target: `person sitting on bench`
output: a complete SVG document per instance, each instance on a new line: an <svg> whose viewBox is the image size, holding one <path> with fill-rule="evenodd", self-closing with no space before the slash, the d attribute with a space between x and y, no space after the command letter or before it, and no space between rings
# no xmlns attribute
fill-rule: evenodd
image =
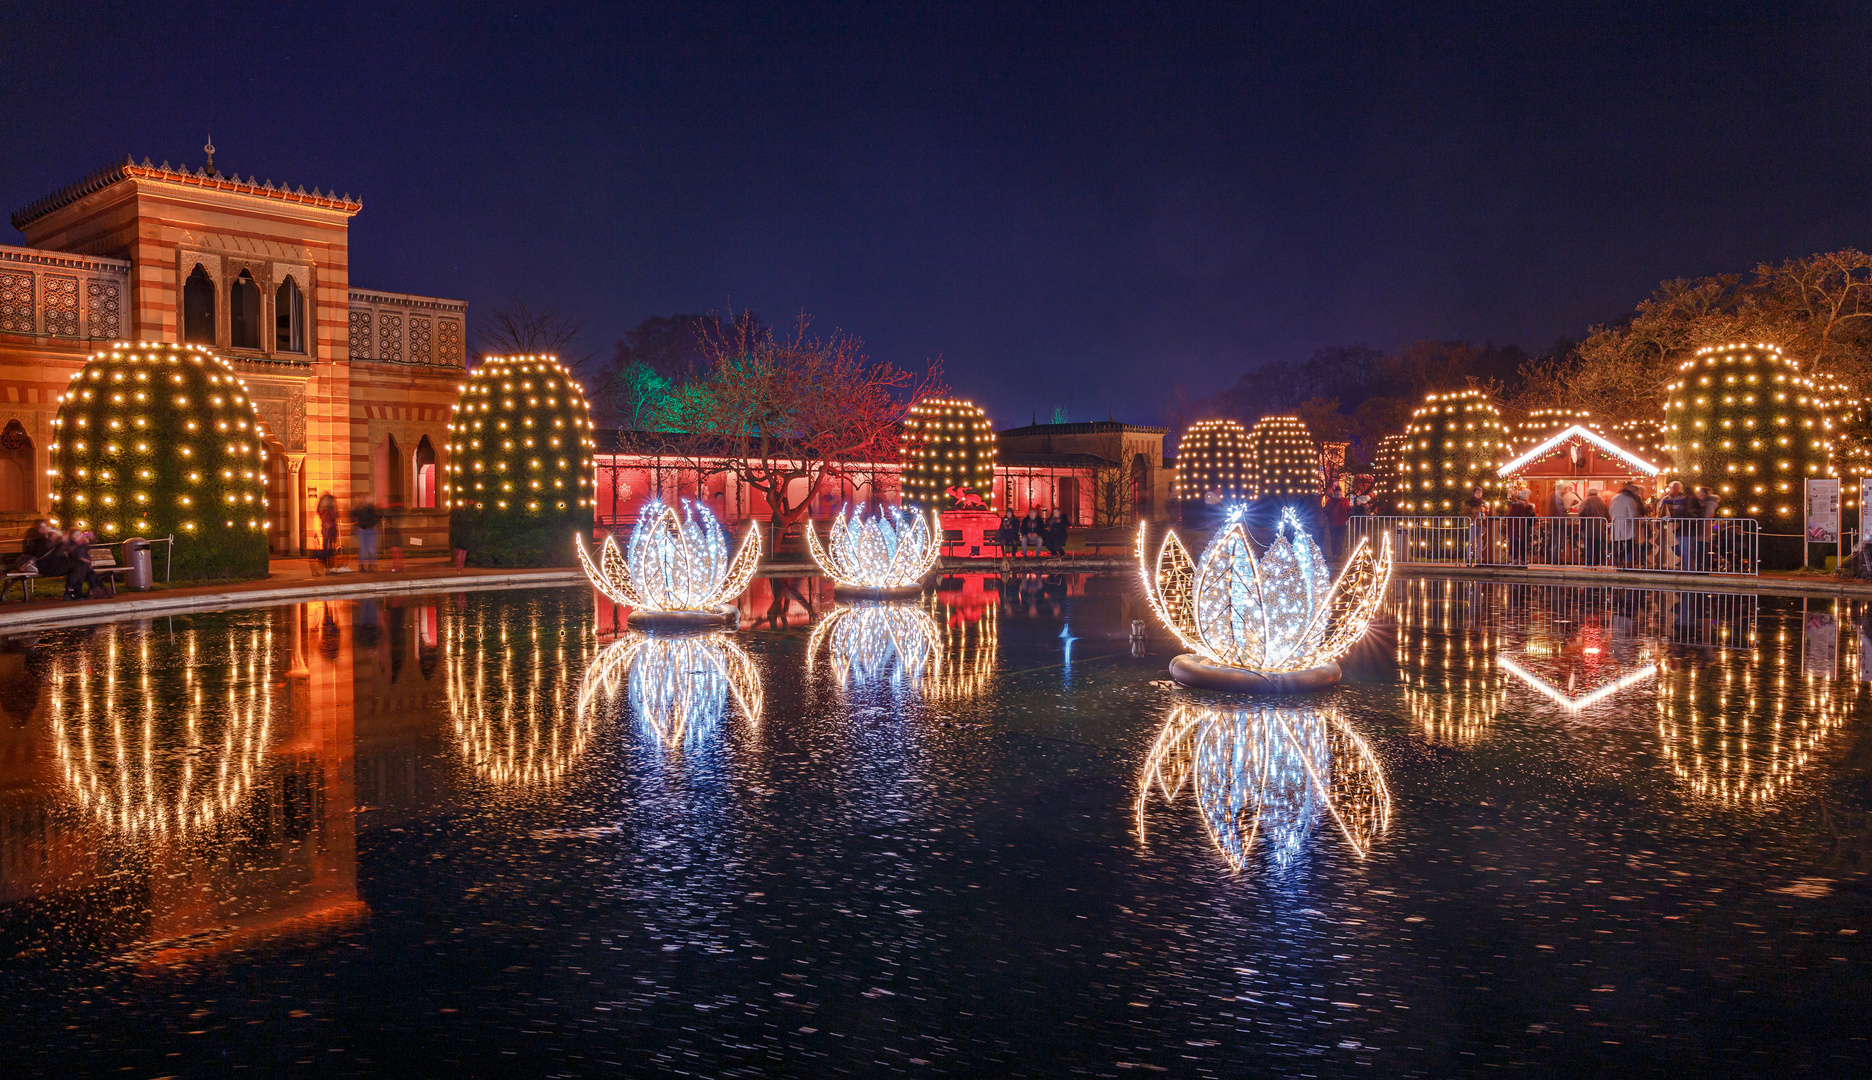
<svg viewBox="0 0 1872 1080"><path fill-rule="evenodd" d="M70 535L62 534L41 518L28 532L23 542L24 559L21 565L22 570L29 569L41 576L49 577L66 576L65 600L80 599L80 587L87 584L94 588L104 584L93 570L89 554L88 535L74 528ZM80 535L87 539L74 545L70 537Z"/></svg>

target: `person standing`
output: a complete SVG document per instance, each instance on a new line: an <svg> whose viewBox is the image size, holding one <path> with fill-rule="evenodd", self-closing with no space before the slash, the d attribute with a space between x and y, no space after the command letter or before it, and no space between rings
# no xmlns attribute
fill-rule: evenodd
<svg viewBox="0 0 1872 1080"><path fill-rule="evenodd" d="M1609 508L1608 519L1608 533L1612 544L1615 564L1621 569L1632 568L1636 545L1637 520L1644 515L1644 499L1635 484L1627 483L1613 499Z"/></svg>
<svg viewBox="0 0 1872 1080"><path fill-rule="evenodd" d="M1694 505L1691 497L1687 495L1681 481L1672 481L1658 505L1658 517L1671 521L1668 527L1672 531L1679 570L1688 570L1692 567L1694 556L1692 549L1695 527L1690 524L1690 519L1700 518L1700 509Z"/></svg>
<svg viewBox="0 0 1872 1080"><path fill-rule="evenodd" d="M1507 510L1509 561L1513 564L1524 568L1529 565L1531 533L1537 516L1530 491L1519 489L1513 492Z"/></svg>
<svg viewBox="0 0 1872 1080"><path fill-rule="evenodd" d="M1583 561L1585 565L1598 566L1604 562L1606 531L1610 512L1607 504L1598 488L1591 488L1581 505L1578 516L1584 550Z"/></svg>
<svg viewBox="0 0 1872 1080"><path fill-rule="evenodd" d="M338 512L335 498L328 492L321 495L316 504L316 515L319 521L322 546L318 557L325 573L330 571L336 550L338 530Z"/></svg>
<svg viewBox="0 0 1872 1080"><path fill-rule="evenodd" d="M353 522L358 534L359 556L359 570L365 572L375 571L378 534L381 516L374 504L368 498L353 511Z"/></svg>
<svg viewBox="0 0 1872 1080"><path fill-rule="evenodd" d="M1698 510L1702 522L1698 539L1701 569L1714 572L1717 557L1721 554L1718 545L1718 536L1723 527L1717 524L1720 505L1720 499L1716 492L1706 486L1699 486L1697 490Z"/></svg>
<svg viewBox="0 0 1872 1080"><path fill-rule="evenodd" d="M1470 565L1479 565L1486 561L1484 554L1484 546L1487 539L1485 526L1489 511L1488 502L1483 488L1477 485L1464 503L1464 512L1469 521L1468 561Z"/></svg>
<svg viewBox="0 0 1872 1080"><path fill-rule="evenodd" d="M1351 502L1338 487L1323 498L1329 545L1329 556L1336 560L1344 558L1347 545L1347 528L1352 510Z"/></svg>

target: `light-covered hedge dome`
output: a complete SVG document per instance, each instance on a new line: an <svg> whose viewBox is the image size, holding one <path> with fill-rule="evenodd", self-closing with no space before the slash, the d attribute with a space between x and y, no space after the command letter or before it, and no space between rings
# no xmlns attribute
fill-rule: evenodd
<svg viewBox="0 0 1872 1080"><path fill-rule="evenodd" d="M1680 365L1678 378L1666 387L1665 436L1677 477L1688 486L1708 485L1721 495L1720 514L1761 518L1764 532L1800 531L1804 479L1830 476L1831 426L1820 395L1796 365L1771 344L1739 344L1704 347Z"/></svg>
<svg viewBox="0 0 1872 1080"><path fill-rule="evenodd" d="M1248 433L1248 440L1252 451L1254 498L1273 499L1318 495L1321 489L1319 449L1304 421L1292 414L1261 418Z"/></svg>
<svg viewBox="0 0 1872 1080"><path fill-rule="evenodd" d="M951 487L979 492L988 508L996 505L995 474L998 451L997 437L987 413L971 402L951 399L926 399L911 406L902 427L902 502L941 510L950 506L945 494Z"/></svg>
<svg viewBox="0 0 1872 1080"><path fill-rule="evenodd" d="M450 423L445 504L450 511L451 546L467 550L469 564L481 566L570 565L575 562L574 533L589 533L594 521L594 441L589 409L581 386L554 356L541 355L484 358L464 383Z"/></svg>
<svg viewBox="0 0 1872 1080"><path fill-rule="evenodd" d="M62 527L88 528L102 540L175 536L172 575L176 579L265 577L268 570L266 467L259 420L244 383L226 360L197 345L120 341L92 355L61 396L51 451L55 521Z"/></svg>
<svg viewBox="0 0 1872 1080"><path fill-rule="evenodd" d="M1230 419L1210 419L1196 422L1182 435L1176 451L1176 494L1179 499L1202 501L1211 492L1217 493L1223 503L1233 503L1250 497L1255 467L1247 430L1239 423Z"/></svg>
<svg viewBox="0 0 1872 1080"><path fill-rule="evenodd" d="M1489 496L1499 492L1501 483L1496 471L1510 458L1509 434L1488 395L1477 389L1429 394L1408 425L1398 495L1399 510L1407 514L1439 514L1460 512L1473 487L1481 487Z"/></svg>

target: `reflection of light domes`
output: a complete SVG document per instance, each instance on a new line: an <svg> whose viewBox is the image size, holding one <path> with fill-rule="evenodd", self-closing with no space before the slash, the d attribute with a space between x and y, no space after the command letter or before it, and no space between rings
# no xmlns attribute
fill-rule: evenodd
<svg viewBox="0 0 1872 1080"><path fill-rule="evenodd" d="M562 779L588 748L592 719L571 706L570 685L583 671L594 646L587 634L553 635L544 641L528 619L503 620L504 611L495 613L492 626L488 617L456 620L448 635L446 693L458 750L477 775L500 788L526 788L547 785Z"/></svg>
<svg viewBox="0 0 1872 1080"><path fill-rule="evenodd" d="M123 626L102 627L75 653L57 654L49 680L52 736L58 765L79 806L122 834L149 835L209 827L235 813L254 788L274 740L271 679L273 644L270 628L226 634L226 659L200 657L204 636L192 627L182 629L181 686L154 686L160 664L152 660L147 642L135 641ZM183 753L168 752L181 739Z"/></svg>

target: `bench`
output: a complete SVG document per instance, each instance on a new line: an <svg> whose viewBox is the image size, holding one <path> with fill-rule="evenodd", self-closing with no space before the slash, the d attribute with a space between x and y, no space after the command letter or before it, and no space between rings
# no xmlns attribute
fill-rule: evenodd
<svg viewBox="0 0 1872 1080"><path fill-rule="evenodd" d="M108 580L114 589L121 587L128 568L117 563L109 546L96 545L89 548L93 571ZM17 581L20 587L22 603L31 600L35 583L42 578L63 579L65 574L27 573L16 570L8 570L0 582L0 602L4 602Z"/></svg>

